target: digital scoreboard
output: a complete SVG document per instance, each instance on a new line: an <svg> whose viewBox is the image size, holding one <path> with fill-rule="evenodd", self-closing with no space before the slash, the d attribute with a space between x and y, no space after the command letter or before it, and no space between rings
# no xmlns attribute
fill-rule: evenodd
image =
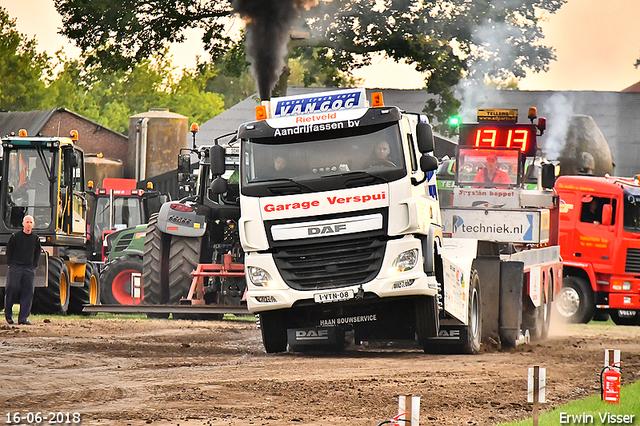
<svg viewBox="0 0 640 426"><path fill-rule="evenodd" d="M535 124L524 124L497 122L482 122L473 124L460 124L459 142L459 146L469 146L477 148L498 148L517 149L521 151L524 156L534 156L536 152L536 134L537 128Z"/></svg>

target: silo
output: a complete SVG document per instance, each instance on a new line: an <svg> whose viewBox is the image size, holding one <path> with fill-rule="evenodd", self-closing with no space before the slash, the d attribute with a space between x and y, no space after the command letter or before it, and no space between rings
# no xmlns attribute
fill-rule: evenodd
<svg viewBox="0 0 640 426"><path fill-rule="evenodd" d="M187 117L171 112L167 109L152 109L148 112L135 115L129 118L129 138L128 159L124 177L135 179L139 181L176 169L178 156L181 148L188 147L188 133L189 129Z"/></svg>
<svg viewBox="0 0 640 426"><path fill-rule="evenodd" d="M123 163L121 160L115 159L104 158L100 152L99 154L89 154L85 155L85 183L90 180L94 182L94 188L98 188L102 186L104 178L123 178Z"/></svg>

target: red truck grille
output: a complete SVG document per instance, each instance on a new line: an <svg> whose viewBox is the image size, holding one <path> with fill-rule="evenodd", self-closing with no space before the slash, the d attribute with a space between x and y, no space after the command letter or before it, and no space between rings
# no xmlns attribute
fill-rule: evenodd
<svg viewBox="0 0 640 426"><path fill-rule="evenodd" d="M633 274L640 274L640 249L633 249L629 248L627 251L625 267L625 272Z"/></svg>

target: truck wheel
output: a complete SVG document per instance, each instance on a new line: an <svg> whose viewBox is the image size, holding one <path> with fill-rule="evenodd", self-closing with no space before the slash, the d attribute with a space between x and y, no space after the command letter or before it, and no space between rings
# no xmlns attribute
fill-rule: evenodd
<svg viewBox="0 0 640 426"><path fill-rule="evenodd" d="M471 275L469 290L468 316L469 320L467 337L467 341L463 345L461 353L471 354L475 354L479 352L482 338L482 324L480 286L480 279L478 273L474 270Z"/></svg>
<svg viewBox="0 0 640 426"><path fill-rule="evenodd" d="M558 295L554 304L557 312L561 318L570 323L588 323L594 317L596 309L594 303L594 295L592 289L584 279L576 277L565 277L563 280L563 286Z"/></svg>
<svg viewBox="0 0 640 426"><path fill-rule="evenodd" d="M70 290L67 266L62 258L48 257L48 287L35 287L32 308L32 312L38 314L60 314L65 315L69 307Z"/></svg>
<svg viewBox="0 0 640 426"><path fill-rule="evenodd" d="M439 326L439 315L436 297L418 297L415 301L415 311L416 331L417 339L421 346L427 345L427 339L431 337L437 337Z"/></svg>
<svg viewBox="0 0 640 426"><path fill-rule="evenodd" d="M142 273L142 261L139 257L125 256L121 256L109 262L105 267L101 275L101 299L103 304L126 305L134 305L140 303L140 298L134 301L133 296L133 286L131 280L131 273Z"/></svg>
<svg viewBox="0 0 640 426"><path fill-rule="evenodd" d="M192 238L173 236L171 242L169 253L169 278L168 282L169 296L168 304L179 304L180 300L188 295L192 282L193 278L191 274L196 268L199 262L200 256L201 238Z"/></svg>
<svg viewBox="0 0 640 426"><path fill-rule="evenodd" d="M276 353L286 351L287 347L287 332L284 320L284 314L280 311L267 311L259 314L260 325L263 343L264 346L267 353Z"/></svg>
<svg viewBox="0 0 640 426"><path fill-rule="evenodd" d="M529 303L530 309L526 312L523 313L523 328L529 330L530 336L532 341L544 340L548 335L550 325L552 304L548 302L548 297L543 290L542 295L542 303L538 308L534 307L532 302ZM550 287L549 293L552 291Z"/></svg>
<svg viewBox="0 0 640 426"><path fill-rule="evenodd" d="M613 308L610 312L611 320L617 325L640 325L640 311L636 311L635 315L632 317L624 316L620 316L619 310Z"/></svg>
<svg viewBox="0 0 640 426"><path fill-rule="evenodd" d="M95 305L99 303L99 279L97 273L97 266L92 262L86 261L84 281L83 287L70 287L70 297L68 313L88 316L90 315L94 315L97 313L87 313L83 312L83 305L88 304Z"/></svg>

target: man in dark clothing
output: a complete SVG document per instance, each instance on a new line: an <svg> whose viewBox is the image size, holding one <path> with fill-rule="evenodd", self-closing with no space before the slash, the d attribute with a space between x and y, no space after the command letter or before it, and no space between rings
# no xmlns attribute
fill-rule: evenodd
<svg viewBox="0 0 640 426"><path fill-rule="evenodd" d="M31 323L28 319L31 309L34 290L33 283L41 252L39 237L33 230L34 220L32 216L28 215L23 218L23 230L12 234L6 246L7 263L9 267L6 281L5 296L5 317L8 324L13 324L12 311L14 301L19 300L20 308L18 322L20 324L30 325Z"/></svg>

